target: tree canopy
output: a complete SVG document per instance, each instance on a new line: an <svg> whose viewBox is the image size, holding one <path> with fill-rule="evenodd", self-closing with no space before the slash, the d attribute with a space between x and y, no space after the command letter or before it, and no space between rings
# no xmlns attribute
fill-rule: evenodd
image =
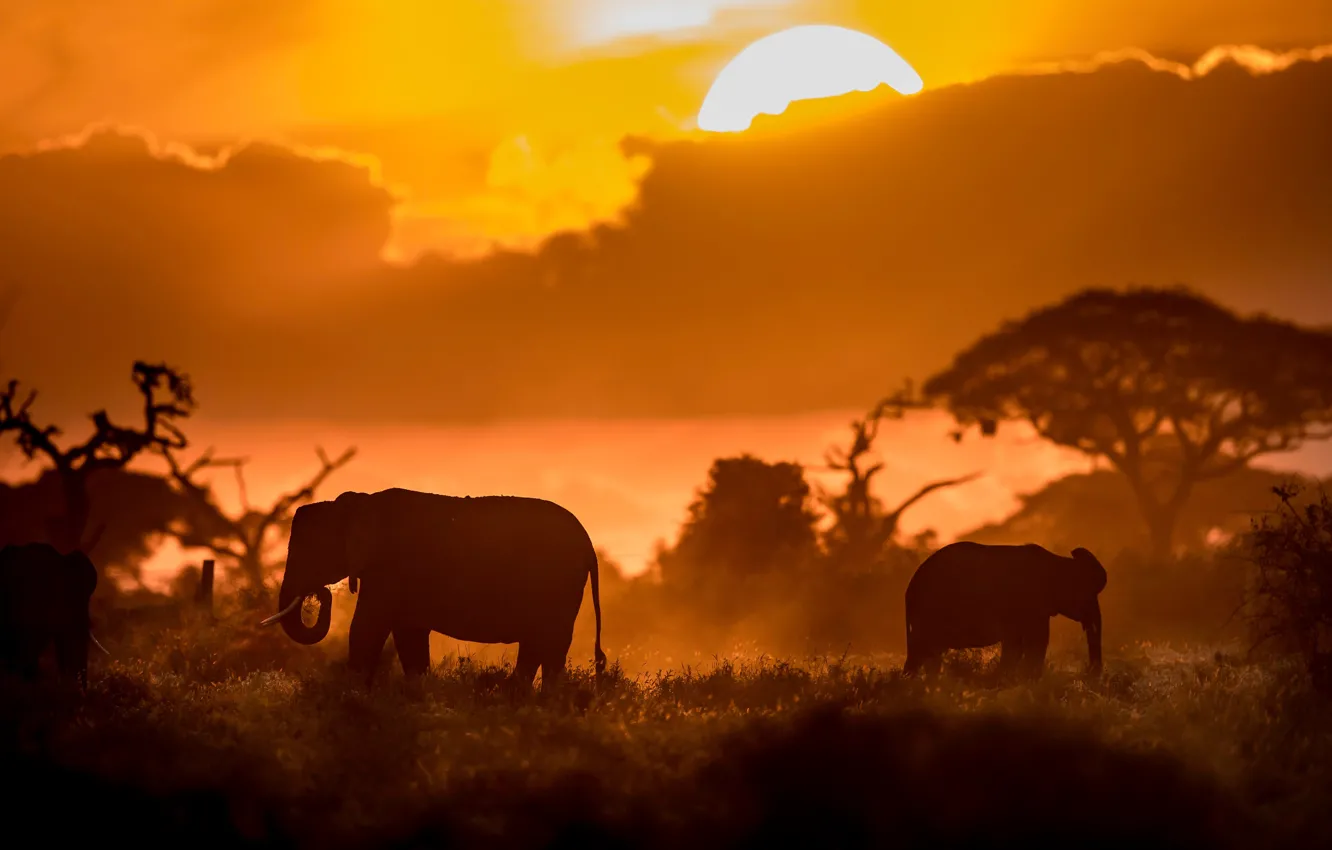
<svg viewBox="0 0 1332 850"><path fill-rule="evenodd" d="M1172 289L1088 290L1010 322L959 354L949 367L928 380L922 390L927 401L947 407L964 430L973 425L992 435L1001 421L1028 421L1043 438L1106 460L1126 476L1151 533L1154 555L1169 555L1176 519L1197 482L1234 473L1261 455L1292 450L1307 441L1332 438L1332 334L1261 315L1243 317L1181 286ZM1179 451L1164 463L1146 449L1151 442L1167 434Z"/></svg>
<svg viewBox="0 0 1332 850"><path fill-rule="evenodd" d="M819 552L816 525L820 516L811 508L811 489L799 464L788 462L769 463L749 454L714 460L707 482L690 505L676 545L658 556L663 582L682 584L764 575L784 570L806 561Z"/></svg>

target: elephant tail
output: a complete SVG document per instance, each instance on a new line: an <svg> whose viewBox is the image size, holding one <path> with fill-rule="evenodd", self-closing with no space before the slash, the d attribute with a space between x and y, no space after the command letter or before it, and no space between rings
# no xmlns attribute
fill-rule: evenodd
<svg viewBox="0 0 1332 850"><path fill-rule="evenodd" d="M599 679L604 674L607 664L607 658L601 647L602 616L601 611L599 585L599 559L594 552L590 566L590 575L591 589L595 618L594 667L596 675Z"/></svg>

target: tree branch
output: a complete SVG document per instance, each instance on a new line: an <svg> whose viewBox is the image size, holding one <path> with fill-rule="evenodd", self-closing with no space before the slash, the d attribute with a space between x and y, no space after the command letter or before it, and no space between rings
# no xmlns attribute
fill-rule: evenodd
<svg viewBox="0 0 1332 850"><path fill-rule="evenodd" d="M197 545L235 561L250 582L262 584L266 557L272 547L268 542L269 532L275 528L290 525L292 512L297 505L312 498L324 481L335 471L348 463L356 455L356 448L348 448L337 460L330 460L321 448L315 448L321 464L319 471L302 487L277 497L267 510L261 511L250 506L242 469L248 461L242 458L215 459L212 447L183 469L170 450L163 450L173 479L183 491L191 497L220 531L220 535L209 534L199 535L197 529L183 529L173 532L183 545ZM194 476L205 468L231 466L235 471L242 507L239 517L229 515L217 504L211 485L197 483Z"/></svg>
<svg viewBox="0 0 1332 850"><path fill-rule="evenodd" d="M60 476L66 494L64 544L76 548L84 546L88 507L87 480L90 473L98 470L124 468L141 452L152 447L184 447L187 440L172 420L187 417L195 405L188 378L165 364L152 365L136 360L131 376L144 398L145 421L141 431L115 425L103 409L91 415L95 431L83 443L62 449L54 439L62 433L55 425L39 427L32 421L31 410L38 394L32 390L23 402L15 406L18 395L18 382L12 379L0 397L0 432L15 432L17 443L31 461L38 453L46 456ZM171 400L167 402L160 401L157 396L159 385L164 383Z"/></svg>
<svg viewBox="0 0 1332 850"><path fill-rule="evenodd" d="M901 517L908 508L930 493L940 489L967 483L980 477L983 473L979 471L959 478L936 481L924 486L887 515L884 519L885 524L891 523L894 533Z"/></svg>

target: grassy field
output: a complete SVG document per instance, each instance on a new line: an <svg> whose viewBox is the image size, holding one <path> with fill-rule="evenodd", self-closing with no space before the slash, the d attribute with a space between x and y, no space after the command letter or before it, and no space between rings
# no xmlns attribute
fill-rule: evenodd
<svg viewBox="0 0 1332 850"><path fill-rule="evenodd" d="M428 846L757 847L792 838L804 846L940 846L1018 842L1080 846L1190 847L1327 846L1332 842L1332 712L1308 687L1298 665L1278 659L1250 662L1211 647L1179 652L1144 645L1109 654L1101 682L1085 682L1074 646L1053 651L1047 676L1034 686L996 687L991 652L957 656L937 684L900 679L900 657L810 659L793 663L744 655L658 669L652 654L631 651L599 686L580 668L562 693L511 699L499 687L505 668L445 657L419 689L408 688L391 657L375 691L366 694L343 674L344 641L297 648L278 632L227 622L140 629L114 660L98 660L84 701L50 687L4 693L8 823L42 829L46 841L122 838L141 844L187 841L194 846L424 847Z"/></svg>

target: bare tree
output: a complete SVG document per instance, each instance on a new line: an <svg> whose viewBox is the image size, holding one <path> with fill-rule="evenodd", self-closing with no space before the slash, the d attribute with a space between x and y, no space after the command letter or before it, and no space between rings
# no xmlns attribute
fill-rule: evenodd
<svg viewBox="0 0 1332 850"><path fill-rule="evenodd" d="M19 287L12 283L0 290L0 332L8 325L13 312L14 306L19 294ZM12 448L10 444L0 445L0 461L4 460Z"/></svg>
<svg viewBox="0 0 1332 850"><path fill-rule="evenodd" d="M42 455L50 462L60 477L65 503L65 514L48 530L57 545L68 551L77 549L90 554L102 532L85 537L90 509L88 479L95 471L103 469L122 469L143 452L186 448L187 440L174 422L189 416L195 405L189 378L168 365L135 361L131 376L143 399L143 425L137 428L126 428L113 423L104 409L92 414L94 432L84 443L61 449L56 440L62 433L55 425L39 426L32 421L31 410L37 396L35 389L19 402L18 380L11 380L0 396L0 433L15 432L17 445L30 460Z"/></svg>
<svg viewBox="0 0 1332 850"><path fill-rule="evenodd" d="M302 487L278 496L267 508L258 508L250 504L243 470L248 460L244 458L215 458L211 448L190 464L182 466L170 450L163 452L170 469L171 478L197 509L172 532L183 547L207 549L226 563L240 581L253 603L260 604L266 601L268 574L282 562L273 558L273 551L289 531L296 507L313 499L318 489L332 473L349 462L356 455L356 449L350 446L337 460L330 460L322 448L315 448L321 467ZM241 505L240 514L233 516L219 505L212 485L198 482L195 477L207 468L232 468L237 482Z"/></svg>
<svg viewBox="0 0 1332 850"><path fill-rule="evenodd" d="M980 476L979 472L957 478L934 481L924 486L891 510L885 510L880 500L872 495L870 487L873 477L885 467L882 460L862 469L865 456L871 452L883 418L901 419L906 410L922 406L913 400L909 383L905 390L880 403L864 417L850 423L852 438L848 448L832 447L825 455L826 469L845 473L850 477L841 493L830 493L819 487L819 497L835 521L825 538L836 562L854 567L873 563L896 536L903 515L909 508L934 491L966 483Z"/></svg>

